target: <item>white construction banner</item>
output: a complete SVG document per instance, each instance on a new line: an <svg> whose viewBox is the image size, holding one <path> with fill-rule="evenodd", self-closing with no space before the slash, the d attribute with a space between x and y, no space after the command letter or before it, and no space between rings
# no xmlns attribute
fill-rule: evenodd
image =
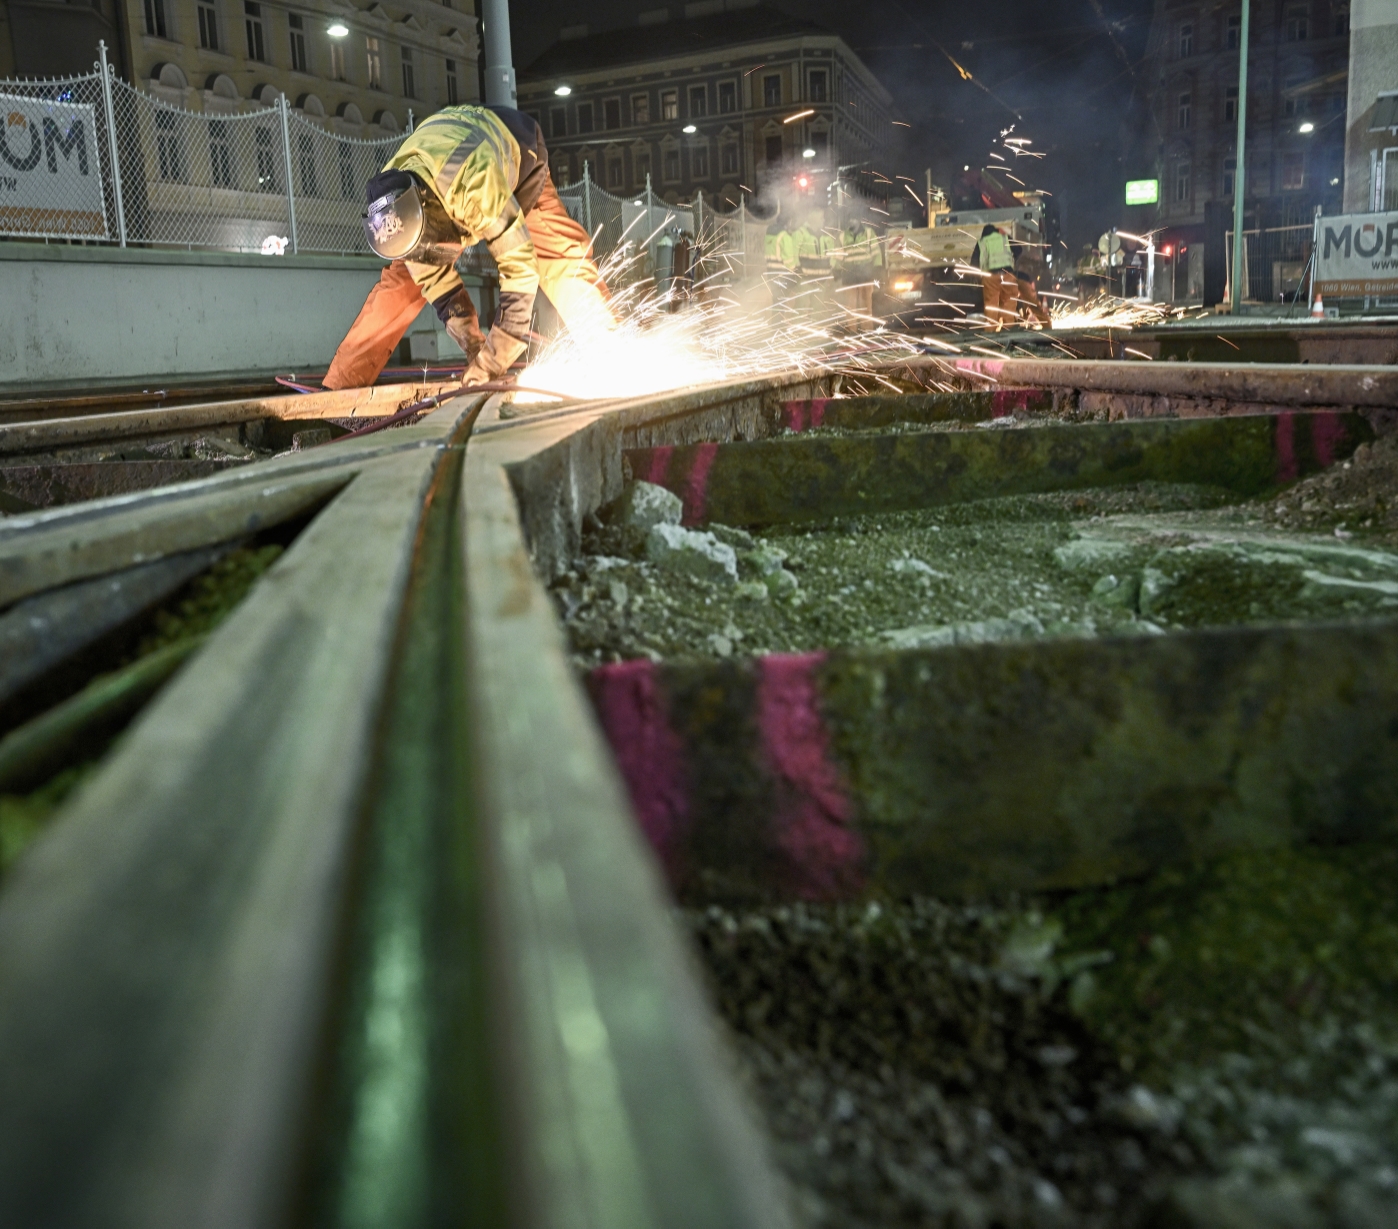
<svg viewBox="0 0 1398 1229"><path fill-rule="evenodd" d="M1317 292L1325 296L1344 297L1398 294L1398 211L1322 217L1318 220L1318 238L1315 279Z"/></svg>
<svg viewBox="0 0 1398 1229"><path fill-rule="evenodd" d="M98 149L98 117L93 105L0 94L0 235L109 238Z"/></svg>

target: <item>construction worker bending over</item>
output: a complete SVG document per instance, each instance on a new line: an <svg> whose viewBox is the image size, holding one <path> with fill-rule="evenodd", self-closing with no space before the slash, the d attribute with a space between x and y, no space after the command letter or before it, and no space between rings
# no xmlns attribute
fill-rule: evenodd
<svg viewBox="0 0 1398 1229"><path fill-rule="evenodd" d="M372 384L425 302L430 302L452 337L468 356L464 384L481 384L503 376L527 345L536 293L541 287L573 334L607 331L614 323L596 267L589 257L589 236L565 211L549 177L547 152L538 123L511 108L462 105L443 109L417 127L367 186L366 236L374 252L390 261L338 349L323 386L332 390ZM464 249L484 240L499 270L499 311L488 335L482 335L475 308L454 266Z"/></svg>
<svg viewBox="0 0 1398 1229"><path fill-rule="evenodd" d="M1014 258L1008 238L995 225L985 224L978 244L979 266L981 270L985 315L998 331L1017 319L1016 299L1020 288L1014 270Z"/></svg>

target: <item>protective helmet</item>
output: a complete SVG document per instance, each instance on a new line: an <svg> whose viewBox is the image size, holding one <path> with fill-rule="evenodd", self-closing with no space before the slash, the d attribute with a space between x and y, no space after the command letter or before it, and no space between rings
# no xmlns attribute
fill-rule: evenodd
<svg viewBox="0 0 1398 1229"><path fill-rule="evenodd" d="M367 192L369 199L367 211L364 217L364 231L370 247L380 257L391 260L405 258L422 241L425 227L424 211L416 180L404 171L389 171L376 176L369 181Z"/></svg>

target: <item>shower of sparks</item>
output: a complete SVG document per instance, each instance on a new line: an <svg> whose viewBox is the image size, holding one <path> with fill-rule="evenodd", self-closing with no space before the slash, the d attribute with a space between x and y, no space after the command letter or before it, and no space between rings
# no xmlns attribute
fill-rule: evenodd
<svg viewBox="0 0 1398 1229"><path fill-rule="evenodd" d="M1110 328L1129 329L1159 324L1185 315L1185 309L1168 304L1124 299L1107 294L1101 294L1085 303L1065 301L1050 307L1054 329L1059 330L1086 328Z"/></svg>
<svg viewBox="0 0 1398 1229"><path fill-rule="evenodd" d="M649 240L621 244L602 266L603 279L615 289L610 304L616 322L612 327L573 327L542 345L518 380L524 390L514 395L516 405L545 403L552 397L565 400L623 399L778 372L857 374L890 360L926 352L928 340L889 330L882 322L835 303L833 277L763 277L727 282L739 254L707 251L696 265L694 283L659 287L642 269ZM938 341L932 349L956 349Z"/></svg>

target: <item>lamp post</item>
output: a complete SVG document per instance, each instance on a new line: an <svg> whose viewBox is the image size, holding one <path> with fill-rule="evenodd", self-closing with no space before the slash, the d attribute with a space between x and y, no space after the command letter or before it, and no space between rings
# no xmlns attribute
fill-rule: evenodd
<svg viewBox="0 0 1398 1229"><path fill-rule="evenodd" d="M516 76L512 61L508 0L483 0L483 24L486 47L486 66L485 73L486 101L488 105L514 107L517 102Z"/></svg>
<svg viewBox="0 0 1398 1229"><path fill-rule="evenodd" d="M1241 307L1245 241L1243 236L1244 216L1246 117L1247 107L1247 85L1250 15L1250 0L1242 0L1239 42L1239 75L1236 154L1234 193L1234 241L1231 283L1231 313L1238 316Z"/></svg>

